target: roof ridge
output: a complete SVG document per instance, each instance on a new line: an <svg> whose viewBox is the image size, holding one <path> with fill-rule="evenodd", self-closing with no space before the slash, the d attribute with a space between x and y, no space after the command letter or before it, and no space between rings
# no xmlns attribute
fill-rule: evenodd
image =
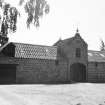
<svg viewBox="0 0 105 105"><path fill-rule="evenodd" d="M54 46L42 45L31 44L18 42L11 42L9 43L19 44L28 45L35 46L46 47L57 48L57 46Z"/></svg>

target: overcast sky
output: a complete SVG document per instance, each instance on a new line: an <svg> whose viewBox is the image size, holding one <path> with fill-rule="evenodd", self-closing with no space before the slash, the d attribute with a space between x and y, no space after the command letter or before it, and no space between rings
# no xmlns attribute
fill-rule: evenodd
<svg viewBox="0 0 105 105"><path fill-rule="evenodd" d="M72 37L75 35L77 27L78 27L81 36L88 44L88 49L99 50L100 45L100 41L101 37L105 42L105 0L47 0L50 6L50 13L42 18L40 22L40 27L37 29L34 27L32 25L30 29L27 29L25 22L26 22L26 16L22 7L18 7L22 15L21 16L18 20L18 27L17 32L11 35L9 35L10 39L10 41L17 42L28 43L32 44L45 45L53 45L59 38L64 39ZM18 5L19 0L4 0L14 5Z"/></svg>

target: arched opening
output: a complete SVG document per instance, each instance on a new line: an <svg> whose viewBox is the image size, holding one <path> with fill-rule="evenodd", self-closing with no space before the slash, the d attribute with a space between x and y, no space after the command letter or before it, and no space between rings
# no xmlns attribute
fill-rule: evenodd
<svg viewBox="0 0 105 105"><path fill-rule="evenodd" d="M86 66L83 64L79 63L75 63L71 65L70 68L70 75L71 81L76 82L86 82Z"/></svg>

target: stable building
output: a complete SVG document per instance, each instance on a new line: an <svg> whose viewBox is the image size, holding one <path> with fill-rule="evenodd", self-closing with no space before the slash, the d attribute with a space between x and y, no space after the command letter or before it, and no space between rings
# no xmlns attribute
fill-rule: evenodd
<svg viewBox="0 0 105 105"><path fill-rule="evenodd" d="M45 84L50 83L50 84L55 83L62 83L81 82L105 82L105 52L103 51L96 51L88 50L88 45L83 39L80 35L80 34L77 29L76 35L75 33L74 37L63 40L59 40L52 46L48 46L36 45L20 43L11 42L7 42L1 46L0 51L0 84L28 84L41 83Z"/></svg>

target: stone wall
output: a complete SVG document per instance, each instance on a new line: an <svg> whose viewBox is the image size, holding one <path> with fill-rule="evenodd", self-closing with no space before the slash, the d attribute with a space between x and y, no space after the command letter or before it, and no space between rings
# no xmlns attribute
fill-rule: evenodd
<svg viewBox="0 0 105 105"><path fill-rule="evenodd" d="M66 61L61 61L51 60L35 59L27 59L21 58L5 57L1 57L0 64L17 64L16 71L16 83L23 83L21 84L30 83L63 83L68 81L67 72L67 65Z"/></svg>
<svg viewBox="0 0 105 105"><path fill-rule="evenodd" d="M105 82L105 62L89 62L88 65L88 81L91 82Z"/></svg>
<svg viewBox="0 0 105 105"><path fill-rule="evenodd" d="M60 82L58 83L62 82L61 83L65 81L67 81L67 66L66 62L56 61L52 60L48 60L32 59L18 59L19 65L17 67L17 83L55 83Z"/></svg>
<svg viewBox="0 0 105 105"><path fill-rule="evenodd" d="M69 75L70 77L68 66L66 61L62 60L58 61L54 60L49 60L33 59L25 59L21 58L5 57L0 57L0 64L15 64L17 65L16 70L16 83L22 84L29 83L27 84L32 83L46 83L44 84L51 83L70 83L70 80ZM88 82L105 82L105 62L88 62L88 77L87 75Z"/></svg>

